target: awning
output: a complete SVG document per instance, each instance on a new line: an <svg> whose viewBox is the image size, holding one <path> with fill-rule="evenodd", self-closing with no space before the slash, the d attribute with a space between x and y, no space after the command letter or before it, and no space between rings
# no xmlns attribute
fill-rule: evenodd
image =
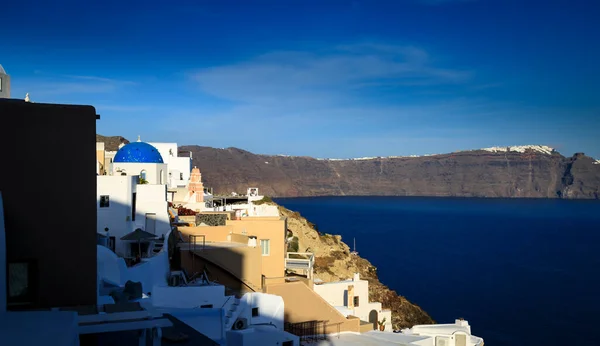
<svg viewBox="0 0 600 346"><path fill-rule="evenodd" d="M139 241L149 239L157 238L157 236L156 235L145 231L140 228L139 228L134 231L129 233L122 237L121 236L121 240L135 241Z"/></svg>

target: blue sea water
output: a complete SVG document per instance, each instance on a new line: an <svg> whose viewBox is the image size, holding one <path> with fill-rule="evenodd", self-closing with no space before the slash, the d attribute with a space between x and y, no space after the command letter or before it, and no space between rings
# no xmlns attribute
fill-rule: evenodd
<svg viewBox="0 0 600 346"><path fill-rule="evenodd" d="M308 198L277 198L276 202L301 214L316 225L321 232L342 235L344 241L352 247L352 239L356 238L356 251L376 266L381 281L424 309L439 323L451 323L460 316L470 321L473 334L483 337L486 345L600 345L600 336L596 335L600 309L600 201L541 199L494 199L403 197L312 197Z"/></svg>

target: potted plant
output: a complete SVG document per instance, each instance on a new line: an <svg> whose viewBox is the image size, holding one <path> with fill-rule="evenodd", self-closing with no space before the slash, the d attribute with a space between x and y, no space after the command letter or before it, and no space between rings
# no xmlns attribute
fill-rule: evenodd
<svg viewBox="0 0 600 346"><path fill-rule="evenodd" d="M386 330L385 329L385 325L386 319L384 316L383 320L379 321L378 322L379 326L379 330L382 331Z"/></svg>

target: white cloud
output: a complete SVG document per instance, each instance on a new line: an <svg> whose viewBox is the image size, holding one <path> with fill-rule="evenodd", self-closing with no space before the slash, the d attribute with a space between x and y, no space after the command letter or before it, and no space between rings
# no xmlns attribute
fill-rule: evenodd
<svg viewBox="0 0 600 346"><path fill-rule="evenodd" d="M362 43L360 44L339 46L325 51L316 52L298 51L282 51L265 54L247 62L203 69L191 73L191 78L196 81L204 92L228 100L258 105L299 105L304 108L328 106L344 103L355 97L356 93L377 87L390 86L429 86L453 84L465 82L472 74L468 71L434 66L430 61L429 54L425 51L415 47Z"/></svg>
<svg viewBox="0 0 600 346"><path fill-rule="evenodd" d="M29 93L34 100L38 102L52 102L68 100L78 95L87 94L96 94L96 95L113 93L137 84L131 81L115 79L86 75L52 74L39 71L35 71L35 77L29 78L23 78L19 80L19 84L14 87L15 94L22 93Z"/></svg>

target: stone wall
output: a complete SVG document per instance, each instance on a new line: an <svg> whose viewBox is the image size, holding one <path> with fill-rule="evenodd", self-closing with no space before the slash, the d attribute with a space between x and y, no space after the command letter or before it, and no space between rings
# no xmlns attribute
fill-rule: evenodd
<svg viewBox="0 0 600 346"><path fill-rule="evenodd" d="M196 224L199 225L203 223L209 226L225 226L226 224L227 215L223 214L197 214L196 217Z"/></svg>

